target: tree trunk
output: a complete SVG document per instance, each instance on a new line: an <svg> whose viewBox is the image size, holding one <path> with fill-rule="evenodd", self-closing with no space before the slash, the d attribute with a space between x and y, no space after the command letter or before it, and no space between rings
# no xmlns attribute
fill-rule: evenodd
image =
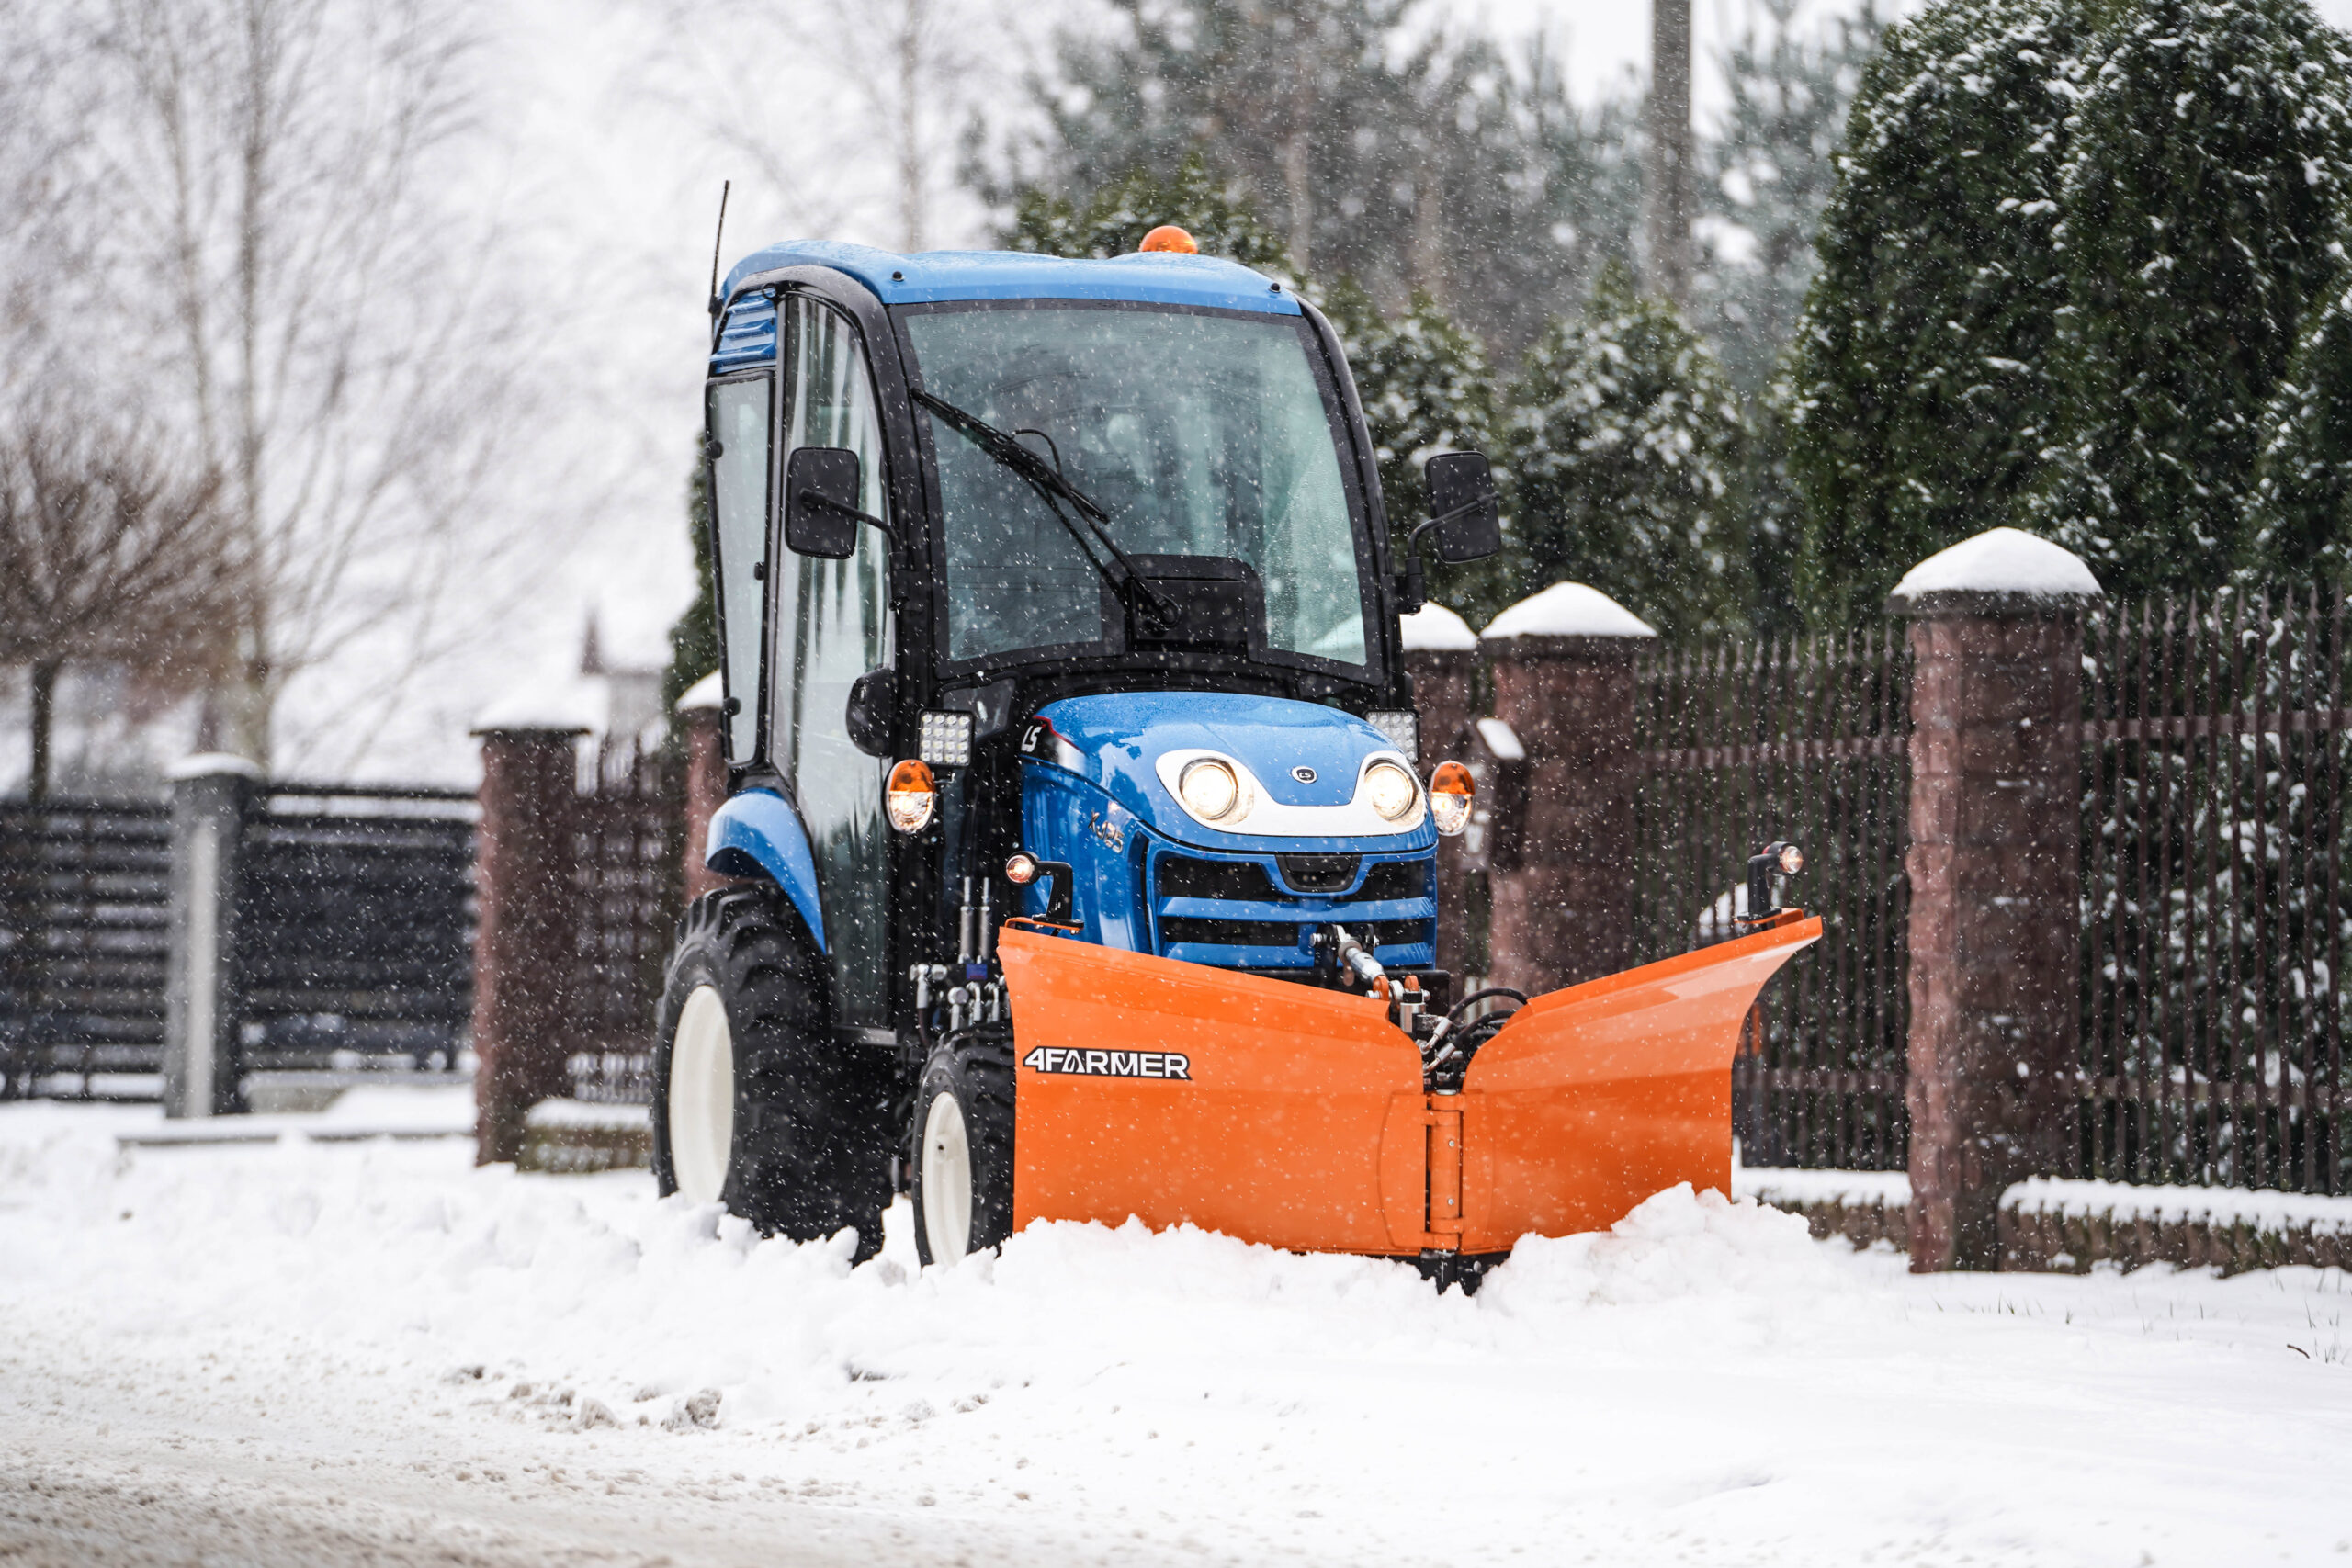
<svg viewBox="0 0 2352 1568"><path fill-rule="evenodd" d="M51 660L33 664L30 674L30 764L27 790L28 800L37 805L47 798L51 779L55 684L62 668L62 661Z"/></svg>
<svg viewBox="0 0 2352 1568"><path fill-rule="evenodd" d="M1646 258L1645 291L1670 299L1679 309L1688 310L1690 283L1691 160L1690 97L1691 51L1690 0L1653 0L1653 63L1646 109L1643 204Z"/></svg>

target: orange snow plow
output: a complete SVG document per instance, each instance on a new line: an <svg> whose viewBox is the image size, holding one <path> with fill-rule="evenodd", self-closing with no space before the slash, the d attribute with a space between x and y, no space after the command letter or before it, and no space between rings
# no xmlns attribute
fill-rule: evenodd
<svg viewBox="0 0 2352 1568"><path fill-rule="evenodd" d="M1526 1234L1557 1235L1606 1227L1652 1194L1680 1182L1728 1190L1731 1166L1730 1069L1749 1007L1781 964L1822 935L1821 919L1782 909L1735 940L1532 998L1476 1048L1456 1092L1426 1092L1422 1054L1381 1000L1098 946L1014 924L1003 928L999 953L1018 1031L1012 1227L1041 1219L1197 1226L1286 1249L1413 1256L1499 1254Z"/></svg>

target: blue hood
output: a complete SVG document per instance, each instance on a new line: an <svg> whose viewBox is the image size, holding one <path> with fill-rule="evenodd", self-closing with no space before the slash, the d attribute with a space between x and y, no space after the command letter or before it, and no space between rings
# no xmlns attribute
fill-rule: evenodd
<svg viewBox="0 0 2352 1568"><path fill-rule="evenodd" d="M1282 806L1342 807L1352 799L1363 762L1376 753L1396 754L1393 743L1363 719L1334 708L1297 701L1215 693L1140 693L1073 697L1048 705L1038 713L1051 729L1023 750L1033 764L1057 765L1080 775L1158 834L1203 848L1262 852L1267 850L1373 852L1427 850L1437 836L1426 814L1408 831L1313 839L1265 835L1208 829L1182 808L1158 774L1157 761L1167 752L1200 748L1230 757L1253 773L1266 798ZM1313 782L1302 782L1293 773L1302 765L1313 772Z"/></svg>

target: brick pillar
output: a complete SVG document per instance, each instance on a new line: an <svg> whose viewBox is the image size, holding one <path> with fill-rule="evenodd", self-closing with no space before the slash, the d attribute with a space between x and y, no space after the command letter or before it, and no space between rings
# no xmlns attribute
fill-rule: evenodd
<svg viewBox="0 0 2352 1568"><path fill-rule="evenodd" d="M2099 591L2082 563L2055 546L2004 529L1935 557L1905 580L1888 609L1913 618L1908 970L1909 1250L1914 1271L1999 1268L1997 1213L2008 1183L2058 1169L2077 1125L2079 950L2080 603ZM2035 546L2064 592L2017 592L2019 572L1985 570L1995 540L2012 550Z"/></svg>
<svg viewBox="0 0 2352 1568"><path fill-rule="evenodd" d="M1474 716L1475 673L1478 660L1478 639L1458 617L1442 606L1431 605L1404 621L1405 666L1412 677L1415 706L1419 716L1419 754L1416 761L1425 781L1439 763L1448 760L1466 760L1464 737ZM1460 976L1467 942L1465 913L1468 901L1464 838L1440 839L1437 852L1438 908L1436 963Z"/></svg>
<svg viewBox="0 0 2352 1568"><path fill-rule="evenodd" d="M1527 752L1525 815L1517 864L1493 872L1492 949L1495 980L1532 995L1626 968L1633 960L1634 793L1640 773L1634 740L1634 658L1655 633L1611 600L1583 585L1562 582L1506 611L1481 636L1493 671L1495 716L1508 723Z"/></svg>
<svg viewBox="0 0 2352 1568"><path fill-rule="evenodd" d="M678 715L687 756L684 785L684 889L689 902L729 881L707 868L704 859L709 821L728 796L728 771L723 750L722 713L718 706L707 705L689 706L682 702Z"/></svg>
<svg viewBox="0 0 2352 1568"><path fill-rule="evenodd" d="M566 998L578 934L574 837L578 809L576 728L492 728L480 731L483 765L476 868L479 913L472 1032L477 1059L477 1163L513 1162L521 1151L525 1116L531 1105L564 1090Z"/></svg>

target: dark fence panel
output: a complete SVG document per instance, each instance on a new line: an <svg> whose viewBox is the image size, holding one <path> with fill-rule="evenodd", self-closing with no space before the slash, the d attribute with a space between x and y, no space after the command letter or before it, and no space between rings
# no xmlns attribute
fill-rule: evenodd
<svg viewBox="0 0 2352 1568"><path fill-rule="evenodd" d="M628 747L605 747L595 757L594 787L580 796L574 840L574 884L581 913L572 974L565 993L567 1063L575 1099L644 1104L650 1100L650 1046L667 959L684 903L683 868L684 836L683 763L668 754Z"/></svg>
<svg viewBox="0 0 2352 1568"><path fill-rule="evenodd" d="M452 1066L466 1039L472 987L473 795L466 791L282 783L268 786L244 824L239 930L242 1071L373 1065ZM0 805L0 1095L154 1097L161 1070L169 931L171 807L163 802L55 802Z"/></svg>
<svg viewBox="0 0 2352 1568"><path fill-rule="evenodd" d="M239 942L244 1066L247 1070L299 1069L397 1057L418 1068L453 1066L470 1021L472 983L474 815L471 792L421 789L388 791L282 784L270 786L266 807L247 824Z"/></svg>
<svg viewBox="0 0 2352 1568"><path fill-rule="evenodd" d="M155 1073L163 1041L169 890L170 817L168 807L154 802L57 802L0 805L0 1099L33 1092L78 1096L102 1089L100 1075ZM133 1092L153 1092L142 1082Z"/></svg>
<svg viewBox="0 0 2352 1568"><path fill-rule="evenodd" d="M2345 608L2340 597L2299 588L2275 596L2236 593L2098 607L2085 624L2083 1129L2070 1175L2140 1182L2196 1183L2341 1193L2352 1145L2344 1068L2344 949L2352 904L2338 857L2352 761L2352 717L2345 699Z"/></svg>
<svg viewBox="0 0 2352 1568"><path fill-rule="evenodd" d="M1647 656L1639 663L1636 728L1645 773L1636 795L1636 954L1645 963L1736 934L1732 921L1747 856L1772 839L1798 842L1809 862L1785 897L1824 917L1826 936L1766 990L1734 1071L1735 1118L1747 1164L1893 1169L1906 1164L1905 1081L1907 998L1905 956L1908 782L1908 661L1900 627L1887 626L1839 639L1725 643Z"/></svg>

